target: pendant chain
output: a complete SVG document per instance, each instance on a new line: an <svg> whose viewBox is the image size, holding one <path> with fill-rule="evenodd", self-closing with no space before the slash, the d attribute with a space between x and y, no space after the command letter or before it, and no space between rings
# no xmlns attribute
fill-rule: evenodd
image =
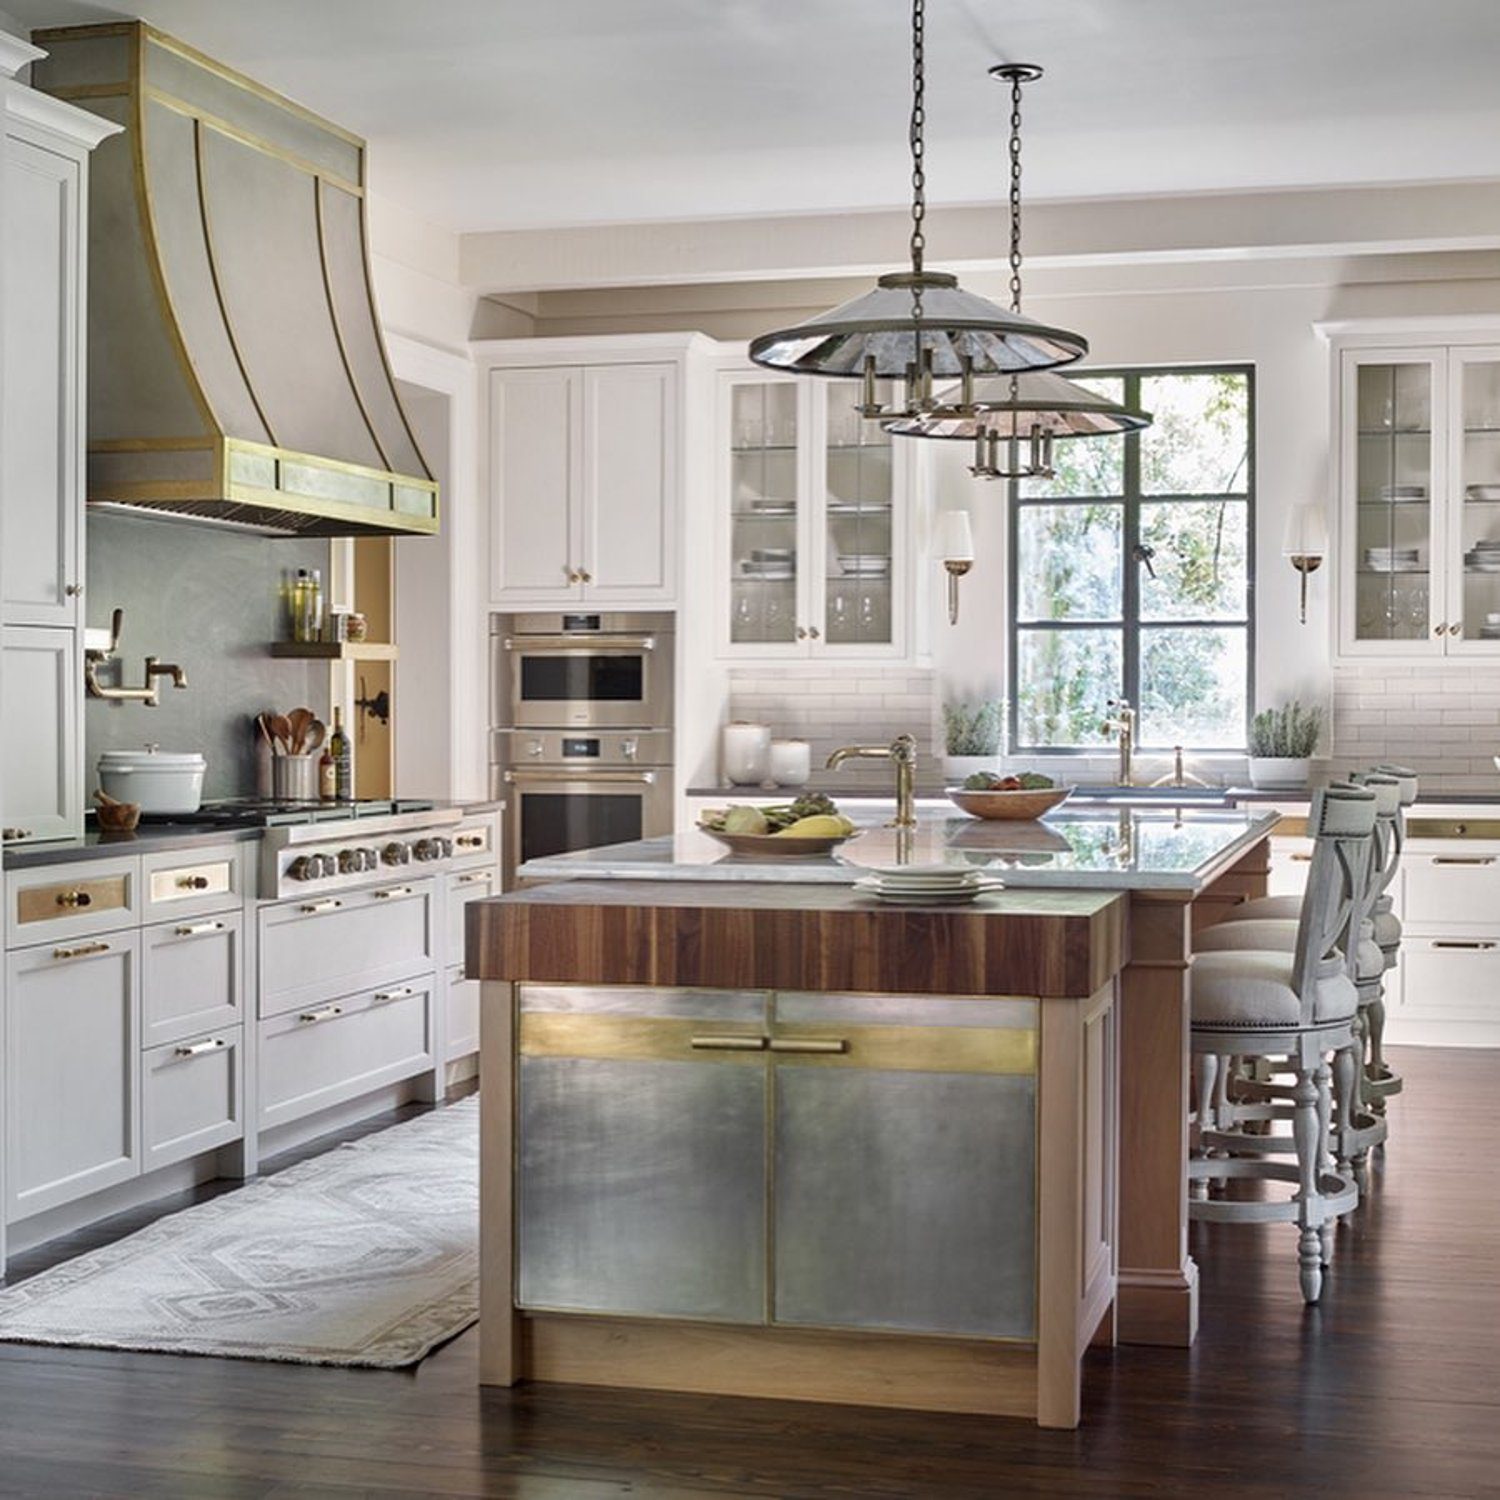
<svg viewBox="0 0 1500 1500"><path fill-rule="evenodd" d="M922 271L925 240L923 229L925 214L924 128L925 124L924 30L925 18L925 0L913 0L912 29L913 72L912 77L912 105L910 119L909 138L912 161L912 229L910 243L912 270L919 275Z"/></svg>
<svg viewBox="0 0 1500 1500"><path fill-rule="evenodd" d="M1021 105L1022 79L1018 72L1011 77L1011 105L1009 150L1010 166L1010 276L1011 310L1017 313L1021 310Z"/></svg>

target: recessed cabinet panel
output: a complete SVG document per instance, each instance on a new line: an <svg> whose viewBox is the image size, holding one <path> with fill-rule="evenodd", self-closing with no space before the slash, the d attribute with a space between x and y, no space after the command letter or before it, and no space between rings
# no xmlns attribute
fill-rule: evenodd
<svg viewBox="0 0 1500 1500"><path fill-rule="evenodd" d="M5 726L3 750L0 754L0 820L9 831L6 842L35 842L76 836L82 829L82 749L79 722L82 687L77 631L19 625L0 631L0 722Z"/></svg>
<svg viewBox="0 0 1500 1500"><path fill-rule="evenodd" d="M455 967L447 971L445 990L444 1062L453 1061L476 1053L479 1049L481 981L465 979L463 968Z"/></svg>
<svg viewBox="0 0 1500 1500"><path fill-rule="evenodd" d="M0 497L4 543L0 551L0 609L7 624L74 625L77 619L77 586L82 582L79 529L81 264L79 259L81 163L28 140L5 137L5 210L0 225L3 253L4 399L4 438L0 445Z"/></svg>
<svg viewBox="0 0 1500 1500"><path fill-rule="evenodd" d="M1424 932L1445 931L1500 937L1500 854L1456 843L1454 849L1444 854L1418 854L1407 851L1403 858L1401 877L1403 885L1403 922L1407 928Z"/></svg>
<svg viewBox="0 0 1500 1500"><path fill-rule="evenodd" d="M143 929L143 1031L145 1046L177 1041L194 1033L243 1021L243 979L245 963L242 940L242 917L238 912L215 917L193 918Z"/></svg>
<svg viewBox="0 0 1500 1500"><path fill-rule="evenodd" d="M145 1172L226 1144L240 1137L244 1126L242 1030L238 1028L187 1037L176 1043L149 1049L142 1054L142 1130Z"/></svg>
<svg viewBox="0 0 1500 1500"><path fill-rule="evenodd" d="M6 1218L15 1221L135 1177L140 1165L138 936L130 932L68 944L15 950L8 955L5 998L5 1117L7 1161Z"/></svg>

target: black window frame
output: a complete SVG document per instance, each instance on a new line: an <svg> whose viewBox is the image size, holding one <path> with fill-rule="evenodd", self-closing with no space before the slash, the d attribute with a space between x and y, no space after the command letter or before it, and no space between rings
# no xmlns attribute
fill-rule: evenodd
<svg viewBox="0 0 1500 1500"><path fill-rule="evenodd" d="M1081 746L1028 745L1020 743L1019 644L1021 631L1119 629L1122 648L1121 696L1139 707L1141 629L1139 567L1132 554L1140 539L1140 518L1142 503L1210 501L1241 497L1222 494L1140 494L1140 432L1123 436L1123 494L1113 495L1022 497L1020 480L1007 481L1009 618L1007 627L1008 693L1006 733L1010 753L1025 756L1098 756L1112 751L1107 741ZM1122 559L1123 567L1121 620L1019 621L1020 517L1024 507L1118 503L1123 506ZM1244 732L1239 745L1196 745L1183 747L1195 754L1245 754L1255 704L1257 489L1257 374L1254 362L1087 368L1055 372L1080 379L1121 379L1125 406L1141 409L1141 380L1163 376L1229 374L1246 379L1248 439L1245 494L1246 514L1246 691ZM1146 628L1241 628L1239 620L1175 620L1147 622ZM1141 742L1136 749L1151 754L1170 753L1175 746ZM1065 441L1095 441L1082 436Z"/></svg>

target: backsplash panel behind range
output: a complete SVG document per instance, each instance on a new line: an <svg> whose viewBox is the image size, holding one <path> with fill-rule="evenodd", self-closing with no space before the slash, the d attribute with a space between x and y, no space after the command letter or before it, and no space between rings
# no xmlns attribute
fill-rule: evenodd
<svg viewBox="0 0 1500 1500"><path fill-rule="evenodd" d="M327 585L330 543L245 536L174 523L91 515L88 520L87 625L106 629L114 607L126 611L119 653L123 676L104 680L139 686L146 654L184 667L189 685L182 692L160 679L160 707L85 699L86 785L90 798L97 783L95 765L102 749L136 748L151 741L169 750L200 750L208 759L204 798L247 795L254 791L254 761L249 718L265 707L285 710L303 703L327 719L327 664L270 658L267 646L285 635L277 596L284 569L319 568Z"/></svg>

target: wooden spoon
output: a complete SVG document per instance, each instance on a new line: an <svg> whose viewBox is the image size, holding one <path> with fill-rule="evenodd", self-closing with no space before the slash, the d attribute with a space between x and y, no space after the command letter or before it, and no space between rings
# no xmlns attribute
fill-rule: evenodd
<svg viewBox="0 0 1500 1500"><path fill-rule="evenodd" d="M283 754L289 754L292 735L288 717L280 714L273 713L266 716L266 722L276 748Z"/></svg>
<svg viewBox="0 0 1500 1500"><path fill-rule="evenodd" d="M311 753L320 749L325 741L326 727L322 721L314 719L308 729L305 745L306 753Z"/></svg>
<svg viewBox="0 0 1500 1500"><path fill-rule="evenodd" d="M299 707L292 710L287 717L290 732L291 744L290 749L292 754L299 755L304 752L308 730L316 718L311 710L304 707Z"/></svg>

